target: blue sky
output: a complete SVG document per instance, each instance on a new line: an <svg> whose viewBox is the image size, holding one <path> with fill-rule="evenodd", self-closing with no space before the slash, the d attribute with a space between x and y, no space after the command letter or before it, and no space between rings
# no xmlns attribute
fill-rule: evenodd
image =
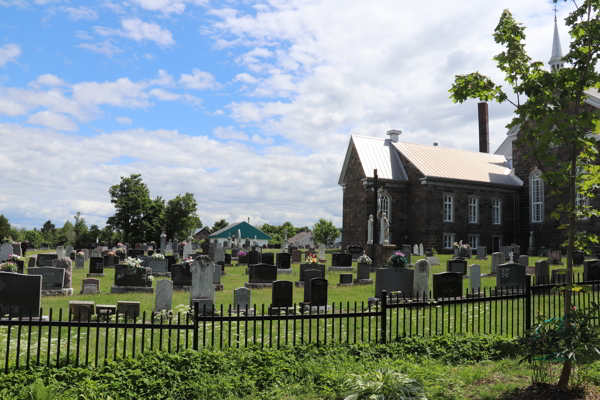
<svg viewBox="0 0 600 400"><path fill-rule="evenodd" d="M189 191L197 195L199 217L208 225L223 217L231 222L250 219L251 223L311 225L323 217L341 226L342 190L337 184L350 134L384 137L387 129L402 129L401 140L477 151L476 102L453 105L447 93L456 74L478 70L502 81L491 59L500 50L491 36L504 7L527 26L527 48L534 59L546 62L550 56L553 27L552 3L533 0L493 2L436 0L427 5L393 0L371 3L343 0L242 1L180 0L137 0L82 2L61 0L0 0L0 139L4 147L0 155L0 210L15 226L40 227L48 218L60 226L80 210L88 223L102 226L113 211L107 189L132 173L140 173L153 195L169 199ZM512 111L509 106L490 104L492 149L499 147ZM559 25L564 52L568 48L568 34L562 21L572 7L559 3Z"/></svg>

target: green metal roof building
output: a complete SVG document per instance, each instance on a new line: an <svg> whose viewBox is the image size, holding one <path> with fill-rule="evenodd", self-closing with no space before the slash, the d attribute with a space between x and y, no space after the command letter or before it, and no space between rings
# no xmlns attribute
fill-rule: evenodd
<svg viewBox="0 0 600 400"><path fill-rule="evenodd" d="M238 229L240 230L241 236L241 244L248 238L253 243L255 236L259 245L267 244L271 237L265 234L246 222L239 222L231 224L224 228L209 235L208 238L212 243L215 239L222 244L229 236L233 237L238 235Z"/></svg>

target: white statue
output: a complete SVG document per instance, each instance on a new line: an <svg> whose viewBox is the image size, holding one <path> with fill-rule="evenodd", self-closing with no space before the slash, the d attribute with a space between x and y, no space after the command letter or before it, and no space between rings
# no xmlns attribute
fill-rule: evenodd
<svg viewBox="0 0 600 400"><path fill-rule="evenodd" d="M383 192L384 190L382 186L381 188L379 188L377 195L377 219L380 220L382 219L382 213L381 209L382 205Z"/></svg>
<svg viewBox="0 0 600 400"><path fill-rule="evenodd" d="M373 224L374 222L373 215L370 215L368 221L368 239L367 244L373 244Z"/></svg>
<svg viewBox="0 0 600 400"><path fill-rule="evenodd" d="M385 213L382 213L381 225L380 234L380 244L389 244L389 222L387 218Z"/></svg>
<svg viewBox="0 0 600 400"><path fill-rule="evenodd" d="M512 264L513 260L513 256L514 256L513 252L509 252L509 260Z"/></svg>

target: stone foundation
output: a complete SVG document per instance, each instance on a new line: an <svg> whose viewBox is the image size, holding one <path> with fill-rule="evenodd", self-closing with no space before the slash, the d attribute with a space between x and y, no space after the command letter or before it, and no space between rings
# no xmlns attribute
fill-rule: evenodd
<svg viewBox="0 0 600 400"><path fill-rule="evenodd" d="M382 268L387 267L387 262L390 257L396 253L397 249L397 245L382 245L378 244L376 245L366 245L365 253L369 255L372 254L374 247L374 257L372 260L371 269Z"/></svg>
<svg viewBox="0 0 600 400"><path fill-rule="evenodd" d="M152 287L148 287L142 286L143 287L129 286L119 286L113 285L111 288L111 293L116 294L137 293L154 293L154 289Z"/></svg>
<svg viewBox="0 0 600 400"><path fill-rule="evenodd" d="M280 274L291 274L293 273L292 269L278 269L277 272L278 276Z"/></svg>
<svg viewBox="0 0 600 400"><path fill-rule="evenodd" d="M327 268L327 271L335 271L350 272L354 272L354 268L351 266L332 266Z"/></svg>
<svg viewBox="0 0 600 400"><path fill-rule="evenodd" d="M295 281L295 287L298 288L303 288L304 286L304 281Z"/></svg>
<svg viewBox="0 0 600 400"><path fill-rule="evenodd" d="M189 292L191 290L191 286L180 286L174 285L173 287L173 291L184 291Z"/></svg>
<svg viewBox="0 0 600 400"><path fill-rule="evenodd" d="M244 285L244 287L251 289L263 289L272 288L272 283L255 283L245 282Z"/></svg>
<svg viewBox="0 0 600 400"><path fill-rule="evenodd" d="M88 273L87 276L88 278L92 278L105 277L105 274L103 273Z"/></svg>
<svg viewBox="0 0 600 400"><path fill-rule="evenodd" d="M157 277L171 277L171 272L152 272L152 276Z"/></svg>
<svg viewBox="0 0 600 400"><path fill-rule="evenodd" d="M357 285L368 285L373 284L373 280L371 279L354 279L354 284Z"/></svg>
<svg viewBox="0 0 600 400"><path fill-rule="evenodd" d="M43 290L41 291L41 295L46 297L59 296L72 296L73 294L73 288L62 288L64 289L48 290Z"/></svg>
<svg viewBox="0 0 600 400"><path fill-rule="evenodd" d="M213 287L215 291L223 291L224 289L224 285L222 284L213 284Z"/></svg>
<svg viewBox="0 0 600 400"><path fill-rule="evenodd" d="M354 283L339 283L335 286L340 287L345 287L354 286Z"/></svg>

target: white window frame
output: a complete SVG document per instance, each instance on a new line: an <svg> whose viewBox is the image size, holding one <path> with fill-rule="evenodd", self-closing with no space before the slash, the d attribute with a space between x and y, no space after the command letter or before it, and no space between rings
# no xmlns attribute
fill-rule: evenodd
<svg viewBox="0 0 600 400"><path fill-rule="evenodd" d="M492 202L492 224L495 225L499 225L501 224L502 212L502 200L498 199L493 199Z"/></svg>
<svg viewBox="0 0 600 400"><path fill-rule="evenodd" d="M454 237L455 237L453 233L444 233L443 236L443 248L446 249L452 249L452 245L454 241Z"/></svg>
<svg viewBox="0 0 600 400"><path fill-rule="evenodd" d="M391 198L387 192L384 192L384 194L381 199L381 209L382 213L385 213L387 218L388 218L388 221L391 221Z"/></svg>
<svg viewBox="0 0 600 400"><path fill-rule="evenodd" d="M473 250L476 250L479 244L479 236L473 235L469 235L469 244Z"/></svg>
<svg viewBox="0 0 600 400"><path fill-rule="evenodd" d="M541 172L534 171L530 177L530 205L531 223L540 223L544 222L544 183L541 177Z"/></svg>
<svg viewBox="0 0 600 400"><path fill-rule="evenodd" d="M479 222L479 199L476 197L469 197L469 223L476 224Z"/></svg>
<svg viewBox="0 0 600 400"><path fill-rule="evenodd" d="M444 194L443 199L443 221L446 222L454 222L454 209L453 204L454 196L449 194Z"/></svg>

